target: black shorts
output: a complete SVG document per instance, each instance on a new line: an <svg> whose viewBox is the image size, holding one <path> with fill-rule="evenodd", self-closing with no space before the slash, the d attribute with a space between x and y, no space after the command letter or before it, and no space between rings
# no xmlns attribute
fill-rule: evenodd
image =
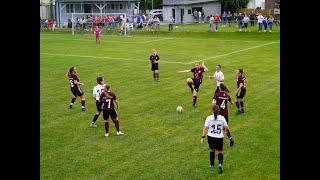
<svg viewBox="0 0 320 180"><path fill-rule="evenodd" d="M102 111L102 109L103 101L100 102L99 100L96 100L96 105L97 111Z"/></svg>
<svg viewBox="0 0 320 180"><path fill-rule="evenodd" d="M84 94L82 90L81 89L80 87L79 90L73 91L71 91L72 93L75 97L78 96L82 96Z"/></svg>
<svg viewBox="0 0 320 180"><path fill-rule="evenodd" d="M207 135L209 147L211 149L215 149L219 151L222 151L223 149L223 138L216 138L208 136Z"/></svg>
<svg viewBox="0 0 320 180"><path fill-rule="evenodd" d="M201 83L203 82L199 81L201 82L197 81L194 81L196 80L192 79L193 81L194 88L198 93Z"/></svg>
<svg viewBox="0 0 320 180"><path fill-rule="evenodd" d="M111 109L107 110L103 110L103 116L104 120L108 120L109 118L110 115L111 117L111 119L114 120L117 118L117 114L115 110L116 109Z"/></svg>
<svg viewBox="0 0 320 180"><path fill-rule="evenodd" d="M248 27L248 23L244 23L244 27L247 28Z"/></svg>
<svg viewBox="0 0 320 180"><path fill-rule="evenodd" d="M159 69L158 64L152 64L151 70L154 71Z"/></svg>
<svg viewBox="0 0 320 180"><path fill-rule="evenodd" d="M246 89L239 89L241 90L237 92L236 97L237 98L242 98L240 99L244 98L244 97L246 93Z"/></svg>

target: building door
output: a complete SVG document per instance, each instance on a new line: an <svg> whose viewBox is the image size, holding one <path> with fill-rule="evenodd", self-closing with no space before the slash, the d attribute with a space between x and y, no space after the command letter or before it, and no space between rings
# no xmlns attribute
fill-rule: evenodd
<svg viewBox="0 0 320 180"><path fill-rule="evenodd" d="M172 9L172 16L176 21L175 13L175 9Z"/></svg>
<svg viewBox="0 0 320 180"><path fill-rule="evenodd" d="M181 16L180 14L181 20L181 24L183 24L184 10L185 9L181 9Z"/></svg>
<svg viewBox="0 0 320 180"><path fill-rule="evenodd" d="M92 4L84 4L84 13L92 13Z"/></svg>

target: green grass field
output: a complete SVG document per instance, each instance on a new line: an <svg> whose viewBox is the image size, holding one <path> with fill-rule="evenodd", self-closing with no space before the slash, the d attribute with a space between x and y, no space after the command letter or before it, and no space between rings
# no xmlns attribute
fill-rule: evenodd
<svg viewBox="0 0 320 180"><path fill-rule="evenodd" d="M92 35L85 34L72 36L70 32L41 32L40 72L41 88L40 156L41 179L247 179L280 179L280 32L268 33L225 32L213 33L206 32L207 26L201 25L203 32L182 31L170 33L163 31L155 35L149 32L137 33L130 37L102 36L101 46L97 46ZM235 141L234 147L230 148L226 138L224 145L224 174L218 175L216 166L213 170L209 168L209 149L207 143L200 144L200 137L205 119L210 113L211 99L216 86L215 82L207 77L214 73L216 64L222 65L226 83L231 91L230 95L234 100L236 87L235 70L243 67L247 78L247 94L245 98L245 113L237 116L235 105L229 107L229 126ZM88 128L96 109L91 90L96 85L95 78L100 75L104 76L107 83L110 83L119 100L120 106L119 116L121 129L126 135L116 137L114 125L110 120L110 134L108 138L104 137L104 129L102 117L97 120L98 128ZM192 97L185 81L192 73L178 74L177 71L191 68L196 59L203 59L210 72L204 73L204 81L200 91L196 109L192 109ZM84 89L88 111L81 112L79 98L71 111L68 107L72 95L69 89L69 84L65 75L70 66L76 66L81 80L85 84ZM157 49L160 57L160 83L153 80L148 58L153 48ZM181 115L175 111L178 105L183 106L184 111ZM198 28L197 25L190 25L189 29Z"/></svg>

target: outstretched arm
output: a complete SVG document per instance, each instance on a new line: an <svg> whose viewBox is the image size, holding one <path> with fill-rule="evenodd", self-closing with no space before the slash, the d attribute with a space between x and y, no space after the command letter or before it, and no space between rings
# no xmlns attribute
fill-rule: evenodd
<svg viewBox="0 0 320 180"><path fill-rule="evenodd" d="M203 67L205 72L209 71L208 70L208 69L205 65L203 61L201 61L201 66Z"/></svg>
<svg viewBox="0 0 320 180"><path fill-rule="evenodd" d="M191 70L189 68L188 70L178 71L178 73L182 73L191 72Z"/></svg>

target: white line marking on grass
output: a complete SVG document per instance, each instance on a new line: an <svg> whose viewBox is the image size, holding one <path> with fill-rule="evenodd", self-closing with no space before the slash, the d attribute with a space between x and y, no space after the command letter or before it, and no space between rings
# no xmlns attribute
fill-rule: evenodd
<svg viewBox="0 0 320 180"><path fill-rule="evenodd" d="M265 46L272 44L278 43L280 42L268 42L270 43L266 43L264 44L251 47L239 50L228 53L215 56L210 57L203 59L202 60L204 61L217 58L226 56L231 55L237 53L244 52L242 51L247 51L253 49L254 49ZM191 64L195 62L196 61L193 61L191 62L188 63Z"/></svg>
<svg viewBox="0 0 320 180"><path fill-rule="evenodd" d="M149 62L149 60L142 60L126 58L107 57L105 56L106 57L94 56L80 55L64 54L48 53L40 53L40 54L56 56L74 57L87 58L105 59L115 59L129 61L147 62ZM160 60L160 63L177 64L190 64L188 63L180 62L170 61L166 61Z"/></svg>
<svg viewBox="0 0 320 180"><path fill-rule="evenodd" d="M131 37L135 37L131 35L122 36L116 35L111 35L101 34L101 36L105 36L118 37L122 37L120 38L124 37L122 38ZM72 34L68 34L62 33L64 34L55 33L57 34L53 33L46 33L42 34L42 36L49 35L58 35L58 36L62 35L66 35L70 36ZM93 36L93 34L80 34L80 33L77 35L84 36Z"/></svg>
<svg viewBox="0 0 320 180"><path fill-rule="evenodd" d="M129 42L118 40L119 41L109 40L100 40L103 42L111 42L122 43L137 44L141 44L153 42L158 41L170 39L174 39L172 38L163 38L161 39L152 40L146 41L139 41ZM95 39L89 40L91 39L75 39L59 38L49 38L45 37L43 38L42 36L41 40L65 40L76 41L95 42Z"/></svg>
<svg viewBox="0 0 320 180"><path fill-rule="evenodd" d="M241 43L243 42L247 43L262 42L275 42L273 41L255 40L239 40L225 39L211 38L213 37L204 38L186 37L169 37L167 38L162 38L165 39L170 39L187 40L212 40L214 43L214 41L231 42L237 42ZM151 36L143 36L138 35L134 36L129 36L132 37L137 38L141 38L146 39L144 38L148 38ZM43 34L40 36L51 35L58 35L56 36L65 35L70 35L68 34L53 34L45 33L47 34ZM100 35L103 36L108 36L115 37L124 38L126 37L115 35ZM87 37L90 36L94 36L89 34L83 34L85 35L81 35ZM151 43L154 40L150 40ZM77 36L80 37L82 37L81 36ZM157 39L156 41L158 41Z"/></svg>
<svg viewBox="0 0 320 180"><path fill-rule="evenodd" d="M161 38L163 39L159 39L147 41L142 42L142 43L146 43L158 41L164 40L175 39L173 38Z"/></svg>

